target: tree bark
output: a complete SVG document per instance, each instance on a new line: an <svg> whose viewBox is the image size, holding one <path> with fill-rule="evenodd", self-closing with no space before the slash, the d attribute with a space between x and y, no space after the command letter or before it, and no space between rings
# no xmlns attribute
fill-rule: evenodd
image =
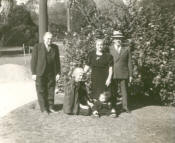
<svg viewBox="0 0 175 143"><path fill-rule="evenodd" d="M70 1L68 0L64 1L66 2L67 14L67 31L68 33L71 32L71 27L70 24L71 26L71 21L70 8Z"/></svg>
<svg viewBox="0 0 175 143"><path fill-rule="evenodd" d="M47 0L39 0L39 42L43 42L43 37L44 33L48 31L48 17L47 4Z"/></svg>

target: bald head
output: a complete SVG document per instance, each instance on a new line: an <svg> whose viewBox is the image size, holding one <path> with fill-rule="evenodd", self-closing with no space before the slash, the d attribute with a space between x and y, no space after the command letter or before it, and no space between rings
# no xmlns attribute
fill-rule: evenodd
<svg viewBox="0 0 175 143"><path fill-rule="evenodd" d="M51 32L46 32L43 37L44 43L48 46L52 44L52 38L53 36Z"/></svg>

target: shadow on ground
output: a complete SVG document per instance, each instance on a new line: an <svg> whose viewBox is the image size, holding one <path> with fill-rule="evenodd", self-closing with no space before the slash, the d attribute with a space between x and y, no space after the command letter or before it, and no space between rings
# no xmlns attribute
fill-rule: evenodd
<svg viewBox="0 0 175 143"><path fill-rule="evenodd" d="M4 130L0 134L0 142L3 143L58 143L56 142L65 143L126 143L174 143L175 137L175 111L173 107L153 106L144 106L135 108L130 114L125 113L121 113L116 119L105 116L100 117L102 118L93 118L90 116L82 116L66 115L60 110L62 107L63 96L57 95L56 100L56 107L58 107L58 112L51 114L42 114L37 107L35 102L33 102L17 109L6 116L0 119L0 130Z"/></svg>
<svg viewBox="0 0 175 143"><path fill-rule="evenodd" d="M55 104L54 107L55 110L58 111L62 110L63 106L63 104Z"/></svg>

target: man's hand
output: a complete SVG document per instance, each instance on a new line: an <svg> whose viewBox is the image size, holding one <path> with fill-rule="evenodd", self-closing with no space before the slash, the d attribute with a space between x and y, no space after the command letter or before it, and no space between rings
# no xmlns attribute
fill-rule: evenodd
<svg viewBox="0 0 175 143"><path fill-rule="evenodd" d="M110 85L111 81L110 79L107 79L105 85L108 87Z"/></svg>
<svg viewBox="0 0 175 143"><path fill-rule="evenodd" d="M131 75L129 78L129 82L131 83L133 79L133 77Z"/></svg>
<svg viewBox="0 0 175 143"><path fill-rule="evenodd" d="M56 81L58 81L60 77L60 75L58 73L56 76Z"/></svg>
<svg viewBox="0 0 175 143"><path fill-rule="evenodd" d="M32 80L36 80L36 75L32 75Z"/></svg>

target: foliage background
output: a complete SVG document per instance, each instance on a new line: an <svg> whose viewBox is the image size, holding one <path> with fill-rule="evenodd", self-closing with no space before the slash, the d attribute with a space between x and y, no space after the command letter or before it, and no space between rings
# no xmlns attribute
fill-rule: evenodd
<svg viewBox="0 0 175 143"><path fill-rule="evenodd" d="M71 12L72 16L71 18L72 32L67 34L64 40L65 59L63 65L63 73L65 77L69 77L72 69L76 66L83 66L85 63L87 55L90 51L94 49L94 34L97 30L101 30L105 35L105 41L104 46L108 52L108 47L111 43L110 35L114 29L122 31L125 37L125 44L132 48L132 54L134 69L134 80L131 86L131 95L140 97L147 96L158 103L169 105L175 105L175 45L174 47L175 40L174 36L175 32L175 0L143 0L139 2L136 0L131 0L127 5L121 0L71 0ZM15 5L11 10L6 19L6 22L0 24L0 46L12 46L21 45L24 43L31 45L36 44L38 37L38 27L33 19L31 11L28 10L34 8L32 4L34 1L36 5L38 1L31 0L25 5L17 6ZM51 31L52 31L57 39L62 39L65 35L66 28L65 25L65 16L61 16L60 23L52 16L49 20L53 19L49 26ZM57 15L61 13L65 13L65 8L62 8L60 12L54 11L56 4L50 10L51 15ZM35 12L35 19L37 15ZM63 7L63 5L59 6Z"/></svg>
<svg viewBox="0 0 175 143"><path fill-rule="evenodd" d="M39 0L24 0L26 1L21 0L21 4L23 1L25 4L18 5L16 1L17 0L1 0L0 3L0 45L4 47L9 46L20 46L24 43L31 46L38 42L38 27L39 7ZM49 30L53 32L54 34L55 40L62 39L64 38L66 30L66 7L65 3L62 3L56 0L48 0L49 25Z"/></svg>
<svg viewBox="0 0 175 143"><path fill-rule="evenodd" d="M132 56L134 68L133 67L134 73L134 80L130 87L130 91L133 96L139 97L151 97L150 99L159 104L170 105L175 105L175 61L174 57L175 53L175 48L174 46L175 40L174 36L175 32L175 2L172 0L167 0L166 2L162 0L144 0L140 2L132 1L127 5L111 0L108 1L108 7L100 9L95 6L93 7L88 7L88 5L84 5L81 0L72 0L72 11L77 11L81 13L83 18L79 26L79 30L75 30L76 33L73 32L67 36L65 40L65 44L66 56L64 65L69 65L65 67L65 75L69 75L68 73L76 66L83 66L87 56L88 52L92 50L94 46L93 36L96 30L101 30L106 36L104 45L107 50L111 42L110 34L111 35L114 29L122 31L125 36L125 44L132 48Z"/></svg>
<svg viewBox="0 0 175 143"><path fill-rule="evenodd" d="M18 46L23 44L24 43L28 45L32 45L36 43L38 38L38 28L33 22L31 18L30 14L26 9L24 5L20 5L22 6L15 6L10 12L7 17L7 19L6 23L1 24L0 27L0 44L3 46Z"/></svg>

